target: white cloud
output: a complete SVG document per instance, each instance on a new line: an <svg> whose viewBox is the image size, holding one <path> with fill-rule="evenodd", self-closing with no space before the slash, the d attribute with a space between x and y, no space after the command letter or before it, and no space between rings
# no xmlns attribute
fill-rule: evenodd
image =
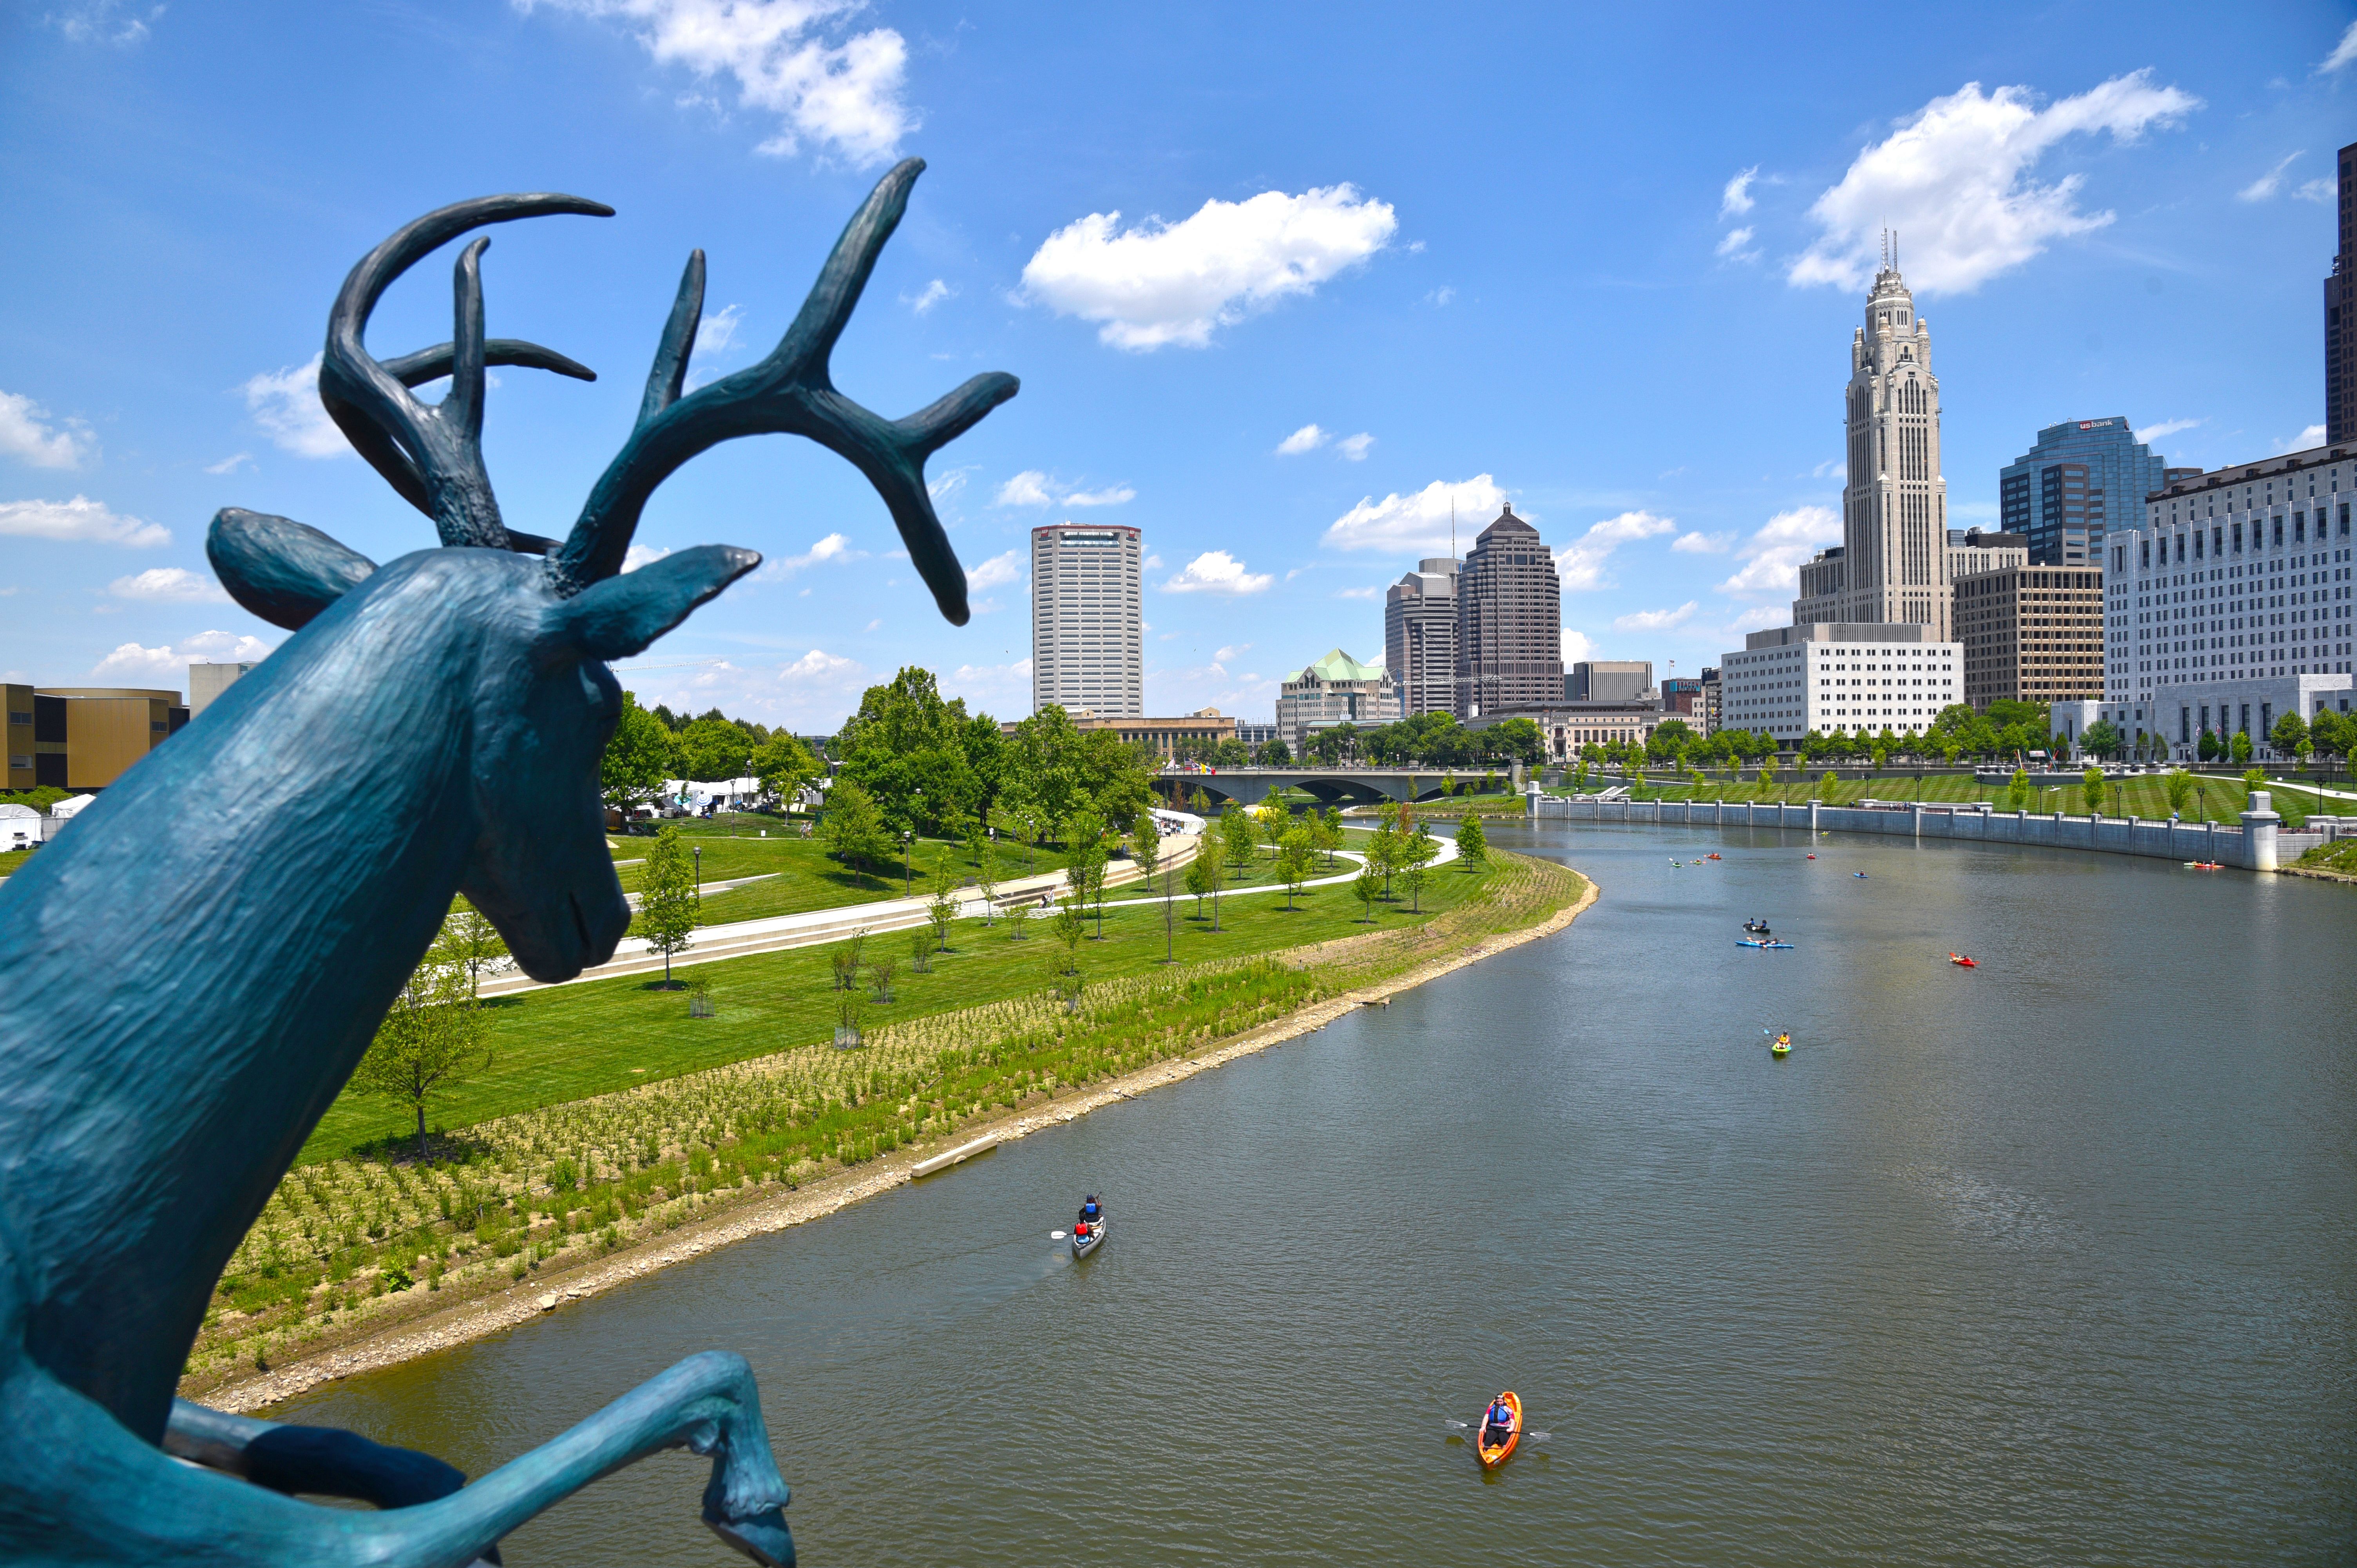
<svg viewBox="0 0 2357 1568"><path fill-rule="evenodd" d="M1375 440L1371 434L1362 432L1340 440L1336 444L1338 453L1346 459L1351 461L1363 461Z"/></svg>
<svg viewBox="0 0 2357 1568"><path fill-rule="evenodd" d="M1303 295L1383 248L1397 228L1394 209L1343 184L1291 196L1272 189L1237 204L1214 199L1175 226L1150 218L1146 225L1122 231L1119 211L1092 214L1051 234L1027 264L1022 276L1027 294L1058 312L1100 323L1099 340L1124 349L1146 352L1169 344L1207 347L1214 331L1290 295Z"/></svg>
<svg viewBox="0 0 2357 1568"><path fill-rule="evenodd" d="M735 345L743 323L743 306L739 304L730 304L718 312L704 316L699 322L694 345L696 353L721 353Z"/></svg>
<svg viewBox="0 0 2357 1568"><path fill-rule="evenodd" d="M52 420L47 410L27 397L0 391L0 451L38 467L72 469L95 457L98 446L85 424L76 420Z"/></svg>
<svg viewBox="0 0 2357 1568"><path fill-rule="evenodd" d="M1203 592L1231 596L1253 595L1265 590L1274 584L1274 575L1248 573L1243 564L1222 550L1200 553L1179 573L1162 584L1163 591L1175 593Z"/></svg>
<svg viewBox="0 0 2357 1568"><path fill-rule="evenodd" d="M217 463L204 466L203 471L210 475L221 476L234 472L242 467L253 467L250 453L240 452Z"/></svg>
<svg viewBox="0 0 2357 1568"><path fill-rule="evenodd" d="M114 513L102 503L80 495L66 502L40 500L0 502L0 536L31 537L70 542L113 543L134 548L152 548L170 542L169 530L135 518Z"/></svg>
<svg viewBox="0 0 2357 1568"><path fill-rule="evenodd" d="M1680 535L1672 542L1671 548L1674 552L1707 554L1723 553L1731 547L1733 537L1731 533L1722 532L1706 534L1699 532L1689 532Z"/></svg>
<svg viewBox="0 0 2357 1568"><path fill-rule="evenodd" d="M1043 471L1027 470L1015 475L999 488L993 504L997 507L1029 506L1048 506L1053 499L1046 488L1047 477Z"/></svg>
<svg viewBox="0 0 2357 1568"><path fill-rule="evenodd" d="M1753 227L1745 227L1729 231L1721 241L1714 252L1719 256L1742 260L1755 259L1760 252L1749 249L1754 234Z"/></svg>
<svg viewBox="0 0 2357 1568"><path fill-rule="evenodd" d="M199 661L257 662L269 656L273 646L252 636L209 630L173 645L146 648L135 641L119 645L92 669L92 677L135 684L149 682L177 690L184 688L188 664Z"/></svg>
<svg viewBox="0 0 2357 1568"><path fill-rule="evenodd" d="M1301 427L1279 444L1275 450L1276 455L1297 455L1312 450L1328 443L1331 438L1331 435L1314 423Z"/></svg>
<svg viewBox="0 0 2357 1568"><path fill-rule="evenodd" d="M2327 436L2327 426L2318 424L2304 427L2298 435L2287 441L2279 437L2276 440L2275 450L2277 454L2308 450L2324 446Z"/></svg>
<svg viewBox="0 0 2357 1568"><path fill-rule="evenodd" d="M244 382L242 389L253 419L279 447L309 457L330 457L352 454L352 449L320 402L317 385L323 354L317 354L302 365L258 374Z"/></svg>
<svg viewBox="0 0 2357 1568"><path fill-rule="evenodd" d="M107 592L118 597L155 601L183 602L229 602L229 596L213 580L182 567L158 567L118 578L110 583Z"/></svg>
<svg viewBox="0 0 2357 1568"><path fill-rule="evenodd" d="M1846 484L1846 458L1832 458L1820 463L1811 472L1813 478L1828 478Z"/></svg>
<svg viewBox="0 0 2357 1568"><path fill-rule="evenodd" d="M986 560L970 571L966 576L970 590L979 591L1019 582L1023 575L1023 552L1018 549L1010 549L1003 553Z"/></svg>
<svg viewBox="0 0 2357 1568"><path fill-rule="evenodd" d="M1442 285L1434 290L1425 297L1437 308L1445 307L1452 302L1458 292L1453 285Z"/></svg>
<svg viewBox="0 0 2357 1568"><path fill-rule="evenodd" d="M2270 199L2281 189L2285 174L2292 164L2303 155L2304 150L2297 150L2279 161L2267 172L2236 193L2236 199L2245 202L2259 202Z"/></svg>
<svg viewBox="0 0 2357 1568"><path fill-rule="evenodd" d="M999 713L1011 716L1028 712L1032 696L1033 663L1027 658L1000 665L963 665L943 676L940 683L942 695L948 699L964 699L972 713Z"/></svg>
<svg viewBox="0 0 2357 1568"><path fill-rule="evenodd" d="M1163 566L1164 563L1158 553L1148 553L1141 563L1141 569L1147 571L1157 569Z"/></svg>
<svg viewBox="0 0 2357 1568"><path fill-rule="evenodd" d="M2332 51L2317 69L2319 74L2340 70L2357 59L2357 22L2352 22L2341 36Z"/></svg>
<svg viewBox="0 0 2357 1568"><path fill-rule="evenodd" d="M1722 220L1749 212L1757 203L1749 194L1749 188L1757 177L1758 165L1742 171L1728 180L1723 188L1719 216Z"/></svg>
<svg viewBox="0 0 2357 1568"><path fill-rule="evenodd" d="M875 165L894 156L901 140L920 123L904 101L907 48L899 32L881 27L830 44L818 27L861 8L854 0L513 0L526 13L541 4L585 16L621 19L657 62L684 66L702 81L724 73L736 79L739 105L777 114L780 129L756 149L766 156L791 156L804 138L841 156L856 167Z"/></svg>
<svg viewBox="0 0 2357 1568"><path fill-rule="evenodd" d="M2294 199L2323 205L2331 205L2337 194L2336 181L2329 177L2319 177L2304 182L2290 193Z"/></svg>
<svg viewBox="0 0 2357 1568"><path fill-rule="evenodd" d="M1629 511L1598 522L1555 556L1561 588L1567 592L1586 591L1609 585L1603 575L1607 559L1620 544L1676 532L1676 521L1641 510Z"/></svg>
<svg viewBox="0 0 2357 1568"><path fill-rule="evenodd" d="M1063 496L1063 504L1070 507L1083 508L1123 505L1135 499L1137 492L1131 486L1116 485L1095 491L1074 490Z"/></svg>
<svg viewBox="0 0 2357 1568"><path fill-rule="evenodd" d="M805 568L822 564L846 564L869 558L868 553L854 548L845 534L832 532L815 542L808 551L799 554L778 558L766 564L757 575L758 579L772 581L790 576Z"/></svg>
<svg viewBox="0 0 2357 1568"><path fill-rule="evenodd" d="M624 573L632 572L654 561L662 559L672 553L670 547L652 546L635 542L628 547L620 571Z"/></svg>
<svg viewBox="0 0 2357 1568"><path fill-rule="evenodd" d="M2194 428L2203 423L2200 417L2165 420L2150 425L2136 429L2134 435L2136 442L2148 444L2183 431Z"/></svg>
<svg viewBox="0 0 2357 1568"><path fill-rule="evenodd" d="M1677 608L1640 611L1620 616L1612 623L1616 630L1626 632L1661 632L1677 628L1692 618L1699 608L1697 602L1689 601Z"/></svg>
<svg viewBox="0 0 2357 1568"><path fill-rule="evenodd" d="M1366 497L1329 527L1321 541L1327 547L1346 550L1379 550L1400 554L1437 555L1448 549L1453 504L1459 535L1467 542L1496 517L1507 501L1506 494L1486 472L1461 482L1435 481L1418 492L1389 494L1379 502Z"/></svg>
<svg viewBox="0 0 2357 1568"><path fill-rule="evenodd" d="M1776 514L1738 548L1744 564L1719 586L1720 591L1740 595L1792 595L1798 588L1798 568L1822 547L1839 542L1843 536L1840 514L1824 506L1806 505Z"/></svg>
<svg viewBox="0 0 2357 1568"><path fill-rule="evenodd" d="M914 296L902 295L902 300L919 316L926 315L940 303L955 296L958 291L938 277L930 281L923 290Z"/></svg>
<svg viewBox="0 0 2357 1568"><path fill-rule="evenodd" d="M1563 662L1566 664L1587 661L1595 657L1596 645L1586 633L1564 627L1561 630L1561 654Z"/></svg>
<svg viewBox="0 0 2357 1568"><path fill-rule="evenodd" d="M1214 652L1214 660L1222 665L1240 660L1254 645L1248 642L1242 644L1224 646Z"/></svg>
<svg viewBox="0 0 2357 1568"><path fill-rule="evenodd" d="M150 24L163 16L167 6L159 3L151 6L127 5L121 0L75 0L59 12L44 16L70 40L80 43L98 43L124 48L144 42L150 36Z"/></svg>
<svg viewBox="0 0 2357 1568"><path fill-rule="evenodd" d="M969 465L948 469L928 480L928 496L937 502L945 500L963 490L970 475L977 466Z"/></svg>
<svg viewBox="0 0 2357 1568"><path fill-rule="evenodd" d="M1378 585L1365 585L1338 590L1333 596L1338 598L1357 600L1380 601L1385 593L1384 587Z"/></svg>
<svg viewBox="0 0 2357 1568"><path fill-rule="evenodd" d="M1740 636L1750 631L1788 625L1791 619L1788 607L1760 606L1743 610L1728 624L1727 632L1730 637Z"/></svg>
<svg viewBox="0 0 2357 1568"><path fill-rule="evenodd" d="M2114 213L2083 211L2076 205L2083 177L2074 174L2043 186L2031 177L2041 156L2068 136L2107 132L2119 143L2133 142L2148 127L2171 125L2202 104L2174 87L2155 87L2141 70L2039 110L2029 89L2008 85L1986 93L1976 81L1926 105L1883 141L1862 150L1839 183L1823 192L1809 212L1824 232L1789 268L1789 283L1863 289L1872 278L1885 226L1902 235L1905 274L1918 292L1972 292L1985 280L2029 262L2054 241L2110 224Z"/></svg>

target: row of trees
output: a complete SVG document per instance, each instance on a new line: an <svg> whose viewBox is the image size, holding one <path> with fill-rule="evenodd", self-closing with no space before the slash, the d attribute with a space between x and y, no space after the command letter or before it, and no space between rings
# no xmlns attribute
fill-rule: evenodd
<svg viewBox="0 0 2357 1568"><path fill-rule="evenodd" d="M2292 711L2278 717L2266 737L2277 757L2298 757L2303 766L2317 756L2349 757L2357 746L2357 720L2330 709L2322 709L2311 723ZM2256 751L2248 732L2217 733L2205 726L2200 732L2195 747L2198 759L2207 762L2229 759L2239 766L2248 764ZM2088 751L2105 756L2117 755L2121 747L2118 729L2106 722L2088 727L2082 741Z"/></svg>
<svg viewBox="0 0 2357 1568"><path fill-rule="evenodd" d="M710 781L753 776L766 793L785 797L818 775L821 768L809 747L791 733L730 720L713 711L675 729L667 720L669 710L640 708L633 693L622 693L622 713L600 762L600 785L606 805L626 812L648 804L672 779Z"/></svg>

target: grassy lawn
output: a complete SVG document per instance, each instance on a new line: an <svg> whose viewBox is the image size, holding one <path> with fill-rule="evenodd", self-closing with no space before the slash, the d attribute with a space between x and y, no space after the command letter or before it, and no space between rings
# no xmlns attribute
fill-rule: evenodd
<svg viewBox="0 0 2357 1568"><path fill-rule="evenodd" d="M0 876L9 875L20 869L35 852L32 848L0 852Z"/></svg>
<svg viewBox="0 0 2357 1568"><path fill-rule="evenodd" d="M1776 783L1764 786L1752 779L1731 782L1714 776L1702 788L1649 780L1639 792L1641 799L1804 802L1814 798L1829 805L1846 805L1866 799L1910 801L1918 798L1919 779L1911 773L1893 772L1865 779L1842 778L1830 784L1820 783L1820 773L1781 773ZM2237 773L2223 777L2196 772L2197 791L2186 800L2182 820L2236 822L2246 804L2247 791ZM2166 818L2170 813L2160 777L2145 775L2122 780L2106 795L2105 815ZM2357 800L2336 800L2294 785L2268 785L2273 805L2290 827L2303 823L2309 813L2357 814ZM1998 801L2005 787L1977 784L1969 774L1927 775L1920 780L1921 799L1927 802ZM2034 794L2028 808L2034 811L2084 811L2077 787L2049 787ZM1617 773L1604 777L1601 785L1623 782ZM1591 773L1590 789L1601 786Z"/></svg>
<svg viewBox="0 0 2357 1568"><path fill-rule="evenodd" d="M2328 870L2357 876L2357 838L2341 838L2306 851L2295 864L2305 868Z"/></svg>
<svg viewBox="0 0 2357 1568"><path fill-rule="evenodd" d="M634 975L490 999L492 1068L436 1104L432 1119L437 1126L455 1127L829 1040L835 1022L830 944L748 956L694 967L692 978L708 984L717 1017L691 1021L684 994ZM866 1004L866 1028L1041 993L1065 955L1047 920L966 922L952 929L951 951L933 955L931 973L910 973L912 933L892 931L869 939L864 955L896 960L895 1003ZM1288 913L1283 898L1263 895L1225 901L1214 933L1209 900L1199 918L1184 898L1168 947L1179 962L1248 956L1378 929L1413 926L1462 904L1485 879L1452 865L1430 874L1418 916L1400 887L1369 926L1346 885L1309 890ZM1076 961L1089 983L1156 972L1164 961L1166 938L1158 903L1106 906L1103 940L1083 940ZM305 1163L332 1158L404 1131L403 1111L389 1101L347 1093L332 1105L303 1152Z"/></svg>
<svg viewBox="0 0 2357 1568"><path fill-rule="evenodd" d="M759 875L769 879L709 897L698 923L726 923L834 908L904 896L906 865L897 854L873 867L846 867L829 856L823 840L799 838L797 828L769 823L770 837L755 837L755 832L683 833L690 848L701 849L701 870L705 883ZM945 864L952 882L961 882L978 869L962 843L920 839L912 849L916 891L925 891L938 865ZM1065 861L1061 850L1002 844L998 856L1000 879L1060 870ZM640 861L619 866L618 875L626 892L640 891L650 838L609 838L617 862Z"/></svg>

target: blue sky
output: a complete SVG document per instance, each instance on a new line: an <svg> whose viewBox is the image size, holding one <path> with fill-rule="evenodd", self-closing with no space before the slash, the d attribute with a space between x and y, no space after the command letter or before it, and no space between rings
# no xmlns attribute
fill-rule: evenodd
<svg viewBox="0 0 2357 1568"><path fill-rule="evenodd" d="M486 451L510 522L560 534L625 432L685 252L705 247L711 276L698 378L749 364L783 331L842 221L896 156L931 163L834 361L841 389L898 416L984 369L1015 372L1023 393L934 460L931 474L982 612L951 628L907 567L882 505L841 459L797 440L740 440L698 459L659 491L638 536L649 552L713 542L755 546L770 560L628 671L641 696L827 731L868 683L911 661L1002 717L1028 711L1026 531L1068 518L1141 526L1155 558L1146 597L1149 709L1269 713L1278 676L1335 647L1381 653L1381 587L1445 542L1451 499L1466 540L1509 499L1560 554L1567 657L1647 657L1687 673L1787 613L1794 564L1837 534L1841 390L1876 234L1890 224L1933 335L1953 518L1994 522L1996 470L2055 420L2125 414L2173 462L2213 466L2288 448L2321 418L2320 286L2333 246L2331 152L2357 136L2357 12L2346 5L1945 7L1862 27L1855 7L954 6L777 0L566 0L209 6L41 0L0 11L0 119L8 216L0 268L0 667L9 681L181 685L188 658L254 656L282 638L219 596L201 554L206 521L224 504L296 516L382 560L432 542L430 530L324 424L307 373L335 288L357 257L409 217L466 195L560 189L610 202L619 215L501 226L484 264L491 332L544 341L598 370L595 386L509 370L489 395ZM447 259L436 257L387 296L370 341L386 358L448 336Z"/></svg>

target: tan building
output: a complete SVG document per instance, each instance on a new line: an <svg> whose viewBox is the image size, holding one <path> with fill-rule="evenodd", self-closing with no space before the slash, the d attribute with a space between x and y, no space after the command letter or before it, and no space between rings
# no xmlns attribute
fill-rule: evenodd
<svg viewBox="0 0 2357 1568"><path fill-rule="evenodd" d="M51 787L80 790L102 789L187 723L189 714L178 692L148 689L44 688L5 685L7 789Z"/></svg>
<svg viewBox="0 0 2357 1568"><path fill-rule="evenodd" d="M188 705L190 718L198 716L232 683L257 667L255 662L192 662L188 667L189 698Z"/></svg>
<svg viewBox="0 0 2357 1568"><path fill-rule="evenodd" d="M1997 699L2039 703L2103 699L2104 686L2103 574L2095 568L2023 566L1970 575L1954 583L1953 618L1964 651L1965 701L1980 711Z"/></svg>
<svg viewBox="0 0 2357 1568"><path fill-rule="evenodd" d="M1082 731L1110 730L1125 743L1148 746L1169 760L1180 744L1197 746L1237 738L1237 721L1211 707L1185 715L1171 717L1103 717L1084 709L1069 714L1075 728ZM1003 735L1014 736L1018 725L1007 721L1000 725Z"/></svg>

